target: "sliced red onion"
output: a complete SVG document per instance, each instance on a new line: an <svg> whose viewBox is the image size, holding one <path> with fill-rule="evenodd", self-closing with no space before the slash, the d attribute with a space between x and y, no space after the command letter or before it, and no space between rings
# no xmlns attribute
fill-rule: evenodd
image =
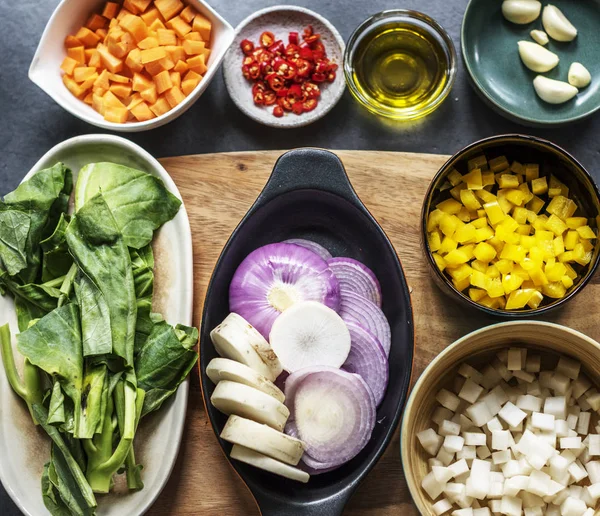
<svg viewBox="0 0 600 516"><path fill-rule="evenodd" d="M323 467L323 464L311 457L306 452L302 455L301 463L297 466L311 475L316 475L325 473L338 468L336 467ZM288 420L285 427L284 432L288 435L295 438L300 439L296 424L293 420Z"/></svg>
<svg viewBox="0 0 600 516"><path fill-rule="evenodd" d="M340 289L342 293L348 291L353 292L371 301L379 307L381 307L381 290L379 282L374 273L366 266L360 262L351 258L343 257L336 257L328 260L327 262L340 283Z"/></svg>
<svg viewBox="0 0 600 516"><path fill-rule="evenodd" d="M331 254L326 248L319 244L313 241L305 239L297 238L299 239L289 239L284 241L283 243L295 244L310 250L321 257L322 259L326 261L332 258Z"/></svg>
<svg viewBox="0 0 600 516"><path fill-rule="evenodd" d="M242 262L234 274L229 291L230 310L242 316L260 332L267 340L274 321L287 308L300 301L317 301L337 311L340 303L339 283L325 261L313 252L295 244L277 243L263 246L250 253Z"/></svg>
<svg viewBox="0 0 600 516"><path fill-rule="evenodd" d="M291 375L286 382L286 403L291 412L291 418L297 429L299 437L304 443L308 461L307 465L316 469L334 468L352 459L362 450L369 440L376 421L376 406L373 394L362 378L358 375L328 367L321 367L319 372L314 367L312 371L301 370Z"/></svg>
<svg viewBox="0 0 600 516"><path fill-rule="evenodd" d="M391 344L391 331L389 323L382 310L375 304L361 296L352 292L345 291L341 298L339 315L347 322L354 322L359 324L373 334L379 341L386 355L389 356Z"/></svg>
<svg viewBox="0 0 600 516"><path fill-rule="evenodd" d="M360 375L369 387L373 393L377 407L381 403L386 391L389 375L389 367L387 357L383 348L377 338L370 332L358 324L350 321L345 321L351 336L351 349L346 362L342 365L342 369L348 372Z"/></svg>

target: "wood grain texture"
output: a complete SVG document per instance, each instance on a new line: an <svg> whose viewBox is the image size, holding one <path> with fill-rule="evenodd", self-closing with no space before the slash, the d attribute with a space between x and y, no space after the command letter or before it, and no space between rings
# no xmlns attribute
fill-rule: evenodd
<svg viewBox="0 0 600 516"><path fill-rule="evenodd" d="M466 311L439 291L432 281L420 247L419 222L422 200L430 180L447 158L447 156L383 152L336 151L344 163L355 190L390 238L402 262L412 296L417 348L413 370L413 383L430 361L444 348L458 338L475 329L499 321L474 310ZM199 326L205 293L216 261L228 237L259 194L281 151L200 155L161 159L162 163L173 177L183 197L191 223L194 247L195 314L194 323ZM195 370L192 379L186 425L178 459L168 484L150 511L149 515L206 515L251 516L260 514L252 497L225 458L213 433L202 403L198 377ZM345 515L411 516L419 514L412 502L403 476L399 448L399 436L397 432L381 460L357 491L345 510ZM584 291L564 308L544 319L568 325L598 340L600 332L597 314L600 307L600 287L596 277Z"/></svg>

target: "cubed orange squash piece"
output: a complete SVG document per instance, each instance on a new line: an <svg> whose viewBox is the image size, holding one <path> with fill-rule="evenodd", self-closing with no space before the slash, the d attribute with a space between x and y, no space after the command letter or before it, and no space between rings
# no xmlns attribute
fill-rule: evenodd
<svg viewBox="0 0 600 516"><path fill-rule="evenodd" d="M144 121L149 120L155 117L154 113L150 109L146 102L142 102L131 108L131 112L138 121Z"/></svg>
<svg viewBox="0 0 600 516"><path fill-rule="evenodd" d="M184 76L181 87L183 92L188 96L199 83L202 78L202 76L191 70Z"/></svg>
<svg viewBox="0 0 600 516"><path fill-rule="evenodd" d="M125 63L129 69L133 72L141 72L143 69L143 65L141 61L141 50L136 48L129 52L126 59Z"/></svg>
<svg viewBox="0 0 600 516"><path fill-rule="evenodd" d="M88 48L95 48L100 41L100 37L98 36L92 31L86 27L82 27L75 35L76 38L83 43L84 46Z"/></svg>
<svg viewBox="0 0 600 516"><path fill-rule="evenodd" d="M85 50L83 46L78 46L80 47L73 47L67 48L67 55L76 61L81 64L85 64L86 60L85 59Z"/></svg>
<svg viewBox="0 0 600 516"><path fill-rule="evenodd" d="M159 12L157 8L153 6L153 7L149 9L145 12L140 15L140 16L146 24L148 26L151 28L154 21L158 20L162 22L162 16Z"/></svg>
<svg viewBox="0 0 600 516"><path fill-rule="evenodd" d="M129 96L132 91L132 87L129 85L119 83L115 83L110 86L109 91L110 91L120 98L123 99Z"/></svg>
<svg viewBox="0 0 600 516"><path fill-rule="evenodd" d="M187 55L194 55L203 54L204 49L205 47L205 43L201 41L185 40L183 43L183 48Z"/></svg>
<svg viewBox="0 0 600 516"><path fill-rule="evenodd" d="M120 9L120 10L116 17L116 18L119 22L123 20L126 16L131 15L133 15L133 13L124 7Z"/></svg>
<svg viewBox="0 0 600 516"><path fill-rule="evenodd" d="M207 47L206 47L203 52L205 64L206 62L207 64L210 56L211 50Z"/></svg>
<svg viewBox="0 0 600 516"><path fill-rule="evenodd" d="M182 46L172 46L170 45L165 47L165 49L169 55L171 60L176 64L179 60L184 61L187 59L187 55L184 50Z"/></svg>
<svg viewBox="0 0 600 516"><path fill-rule="evenodd" d="M131 79L125 76L117 74L110 73L109 76L110 80L117 83L128 84L131 80Z"/></svg>
<svg viewBox="0 0 600 516"><path fill-rule="evenodd" d="M111 122L118 123L124 123L127 121L129 113L126 107L119 107L115 106L107 105L104 110L104 119Z"/></svg>
<svg viewBox="0 0 600 516"><path fill-rule="evenodd" d="M104 94L103 99L103 103L105 107L108 106L121 107L125 108L126 107L121 101L114 93L109 90Z"/></svg>
<svg viewBox="0 0 600 516"><path fill-rule="evenodd" d="M142 12L146 11L146 10L152 2L152 0L131 0L132 3Z"/></svg>
<svg viewBox="0 0 600 516"><path fill-rule="evenodd" d="M160 61L155 61L148 63L144 65L145 71L152 76L154 76L163 71L164 71L164 69L161 63L162 60L158 60Z"/></svg>
<svg viewBox="0 0 600 516"><path fill-rule="evenodd" d="M100 37L101 41L106 37L108 32L106 28L100 28L95 31L96 35L97 35Z"/></svg>
<svg viewBox="0 0 600 516"><path fill-rule="evenodd" d="M107 39L107 46L108 50L114 57L119 58L125 58L127 54L127 46L125 43L118 41L117 42L112 39Z"/></svg>
<svg viewBox="0 0 600 516"><path fill-rule="evenodd" d="M104 16L97 14L92 14L88 20L86 24L87 28L94 32L99 29L103 28L108 24L107 20Z"/></svg>
<svg viewBox="0 0 600 516"><path fill-rule="evenodd" d="M188 65L185 61L179 60L173 69L173 71L177 72L181 74L185 73L188 69Z"/></svg>
<svg viewBox="0 0 600 516"><path fill-rule="evenodd" d="M152 86L144 90L140 93L142 99L148 103L149 104L153 104L157 101L158 97L158 93L157 93L155 85L152 85Z"/></svg>
<svg viewBox="0 0 600 516"><path fill-rule="evenodd" d="M162 47L153 48L144 50L141 50L141 60L142 64L145 64L161 60L167 56L166 50Z"/></svg>
<svg viewBox="0 0 600 516"><path fill-rule="evenodd" d="M144 101L140 94L140 93L137 92L135 93L129 97L127 104L127 108L131 111L131 109L140 103Z"/></svg>
<svg viewBox="0 0 600 516"><path fill-rule="evenodd" d="M131 34L138 43L148 36L148 28L141 17L130 14L123 16L120 22L120 25L123 29Z"/></svg>
<svg viewBox="0 0 600 516"><path fill-rule="evenodd" d="M199 32L203 40L207 42L210 41L211 29L211 22L205 17L199 14L194 18L192 27L194 31Z"/></svg>
<svg viewBox="0 0 600 516"><path fill-rule="evenodd" d="M169 75L173 86L181 87L181 75L177 72L170 72Z"/></svg>
<svg viewBox="0 0 600 516"><path fill-rule="evenodd" d="M86 91L92 88L95 82L99 76L98 73L94 73L79 85L83 91Z"/></svg>
<svg viewBox="0 0 600 516"><path fill-rule="evenodd" d="M108 90L110 86L109 78L109 74L108 70L103 70L99 75L94 84L94 88L101 88L105 90Z"/></svg>
<svg viewBox="0 0 600 516"><path fill-rule="evenodd" d="M95 50L94 48L86 48L84 51L86 62L88 64Z"/></svg>
<svg viewBox="0 0 600 516"><path fill-rule="evenodd" d="M92 95L92 108L96 111L102 115L104 111L103 96L98 94L94 92Z"/></svg>
<svg viewBox="0 0 600 516"><path fill-rule="evenodd" d="M175 64L175 63L167 54L167 56L159 61L160 65L162 66L163 70L170 70L174 68Z"/></svg>
<svg viewBox="0 0 600 516"><path fill-rule="evenodd" d="M199 33L194 31L192 31L185 35L184 39L186 40L203 41L203 40Z"/></svg>
<svg viewBox="0 0 600 516"><path fill-rule="evenodd" d="M120 72L123 68L123 60L113 55L109 52L108 48L103 45L98 45L97 50L100 55L101 60L103 65L107 69L112 73L116 73Z"/></svg>
<svg viewBox="0 0 600 516"><path fill-rule="evenodd" d="M106 2L102 12L102 16L110 20L111 19L115 17L120 7L118 3L112 2Z"/></svg>
<svg viewBox="0 0 600 516"><path fill-rule="evenodd" d="M138 43L138 47L143 50L159 47L159 42L157 38L149 36Z"/></svg>
<svg viewBox="0 0 600 516"><path fill-rule="evenodd" d="M132 85L133 91L140 92L145 90L153 86L152 80L139 73L134 73L132 81Z"/></svg>
<svg viewBox="0 0 600 516"><path fill-rule="evenodd" d="M192 30L192 26L184 21L180 16L177 16L166 22L167 27L175 31L178 36L182 38Z"/></svg>
<svg viewBox="0 0 600 516"><path fill-rule="evenodd" d="M185 96L179 87L175 86L168 90L164 93L164 97L169 104L172 109L185 99Z"/></svg>
<svg viewBox="0 0 600 516"><path fill-rule="evenodd" d="M191 23L193 19L197 14L197 12L193 7L188 5L180 14L181 18L188 23Z"/></svg>
<svg viewBox="0 0 600 516"><path fill-rule="evenodd" d="M151 111L157 116L161 116L167 112L171 109L169 104L165 98L161 96L154 104L150 105Z"/></svg>
<svg viewBox="0 0 600 516"><path fill-rule="evenodd" d="M76 47L83 46L82 42L74 36L72 35L68 35L65 39L65 48L72 48Z"/></svg>
<svg viewBox="0 0 600 516"><path fill-rule="evenodd" d="M92 66L96 68L101 68L102 65L100 55L96 49L93 49L91 55L91 56L88 61L88 66Z"/></svg>
<svg viewBox="0 0 600 516"><path fill-rule="evenodd" d="M96 73L96 67L90 67L80 66L74 69L73 76L74 80L79 83L83 82L95 73Z"/></svg>
<svg viewBox="0 0 600 516"><path fill-rule="evenodd" d="M192 70L189 70L182 80L187 81L196 81L196 83L199 83L202 77L202 76L198 74Z"/></svg>
<svg viewBox="0 0 600 516"><path fill-rule="evenodd" d="M63 61L61 65L61 69L68 75L72 75L74 70L78 65L80 63L71 57L67 56Z"/></svg>
<svg viewBox="0 0 600 516"><path fill-rule="evenodd" d="M158 42L161 46L165 46L170 45L175 46L177 41L176 33L172 30L168 29L164 29L158 28L157 33Z"/></svg>
<svg viewBox="0 0 600 516"><path fill-rule="evenodd" d="M155 0L154 4L157 8L165 20L169 20L179 13L184 8L184 4L179 0Z"/></svg>
<svg viewBox="0 0 600 516"><path fill-rule="evenodd" d="M194 71L200 75L204 75L207 69L205 64L205 60L204 53L200 55L194 56L190 58L186 61L188 65L189 69Z"/></svg>
<svg viewBox="0 0 600 516"><path fill-rule="evenodd" d="M122 43L126 46L127 52L129 52L136 48L136 42L132 35L128 33L124 33L120 38L121 42Z"/></svg>
<svg viewBox="0 0 600 516"><path fill-rule="evenodd" d="M93 104L93 93L88 93L84 98L83 100L86 104L91 105Z"/></svg>
<svg viewBox="0 0 600 516"><path fill-rule="evenodd" d="M82 89L80 85L75 82L73 78L67 75L63 75L63 82L67 88L74 96L79 97L86 91Z"/></svg>
<svg viewBox="0 0 600 516"><path fill-rule="evenodd" d="M170 76L169 71L165 70L158 74L154 78L154 82L158 94L161 94L166 91L173 87Z"/></svg>
<svg viewBox="0 0 600 516"><path fill-rule="evenodd" d="M149 25L149 29L152 31L164 30L168 30L164 24L160 19L156 19Z"/></svg>

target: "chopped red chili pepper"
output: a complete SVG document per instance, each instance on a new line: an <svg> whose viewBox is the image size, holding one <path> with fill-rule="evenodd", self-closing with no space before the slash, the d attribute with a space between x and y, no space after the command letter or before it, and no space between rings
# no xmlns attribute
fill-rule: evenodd
<svg viewBox="0 0 600 516"><path fill-rule="evenodd" d="M288 59L291 58L296 58L300 57L300 53L301 53L300 47L294 44L290 43L285 48L285 55Z"/></svg>
<svg viewBox="0 0 600 516"><path fill-rule="evenodd" d="M299 36L298 32L292 31L289 34L288 39L290 44L297 45L298 45L299 37Z"/></svg>
<svg viewBox="0 0 600 516"><path fill-rule="evenodd" d="M277 96L275 92L272 90L268 90L264 92L264 105L269 106L275 104L277 100Z"/></svg>
<svg viewBox="0 0 600 516"><path fill-rule="evenodd" d="M256 62L253 56L245 56L243 60L243 65L247 65L248 66L255 62Z"/></svg>
<svg viewBox="0 0 600 516"><path fill-rule="evenodd" d="M322 73L320 74L327 72L329 69L329 63L328 63L324 61L321 61L317 63L315 67L315 72L318 73Z"/></svg>
<svg viewBox="0 0 600 516"><path fill-rule="evenodd" d="M275 73L272 73L267 76L267 80L268 84L272 90L276 92L284 88L285 84L285 80L280 76Z"/></svg>
<svg viewBox="0 0 600 516"><path fill-rule="evenodd" d="M248 39L244 39L240 44L240 46L244 54L249 55L251 54L254 49L254 44L249 40Z"/></svg>
<svg viewBox="0 0 600 516"><path fill-rule="evenodd" d="M288 88L282 88L276 91L276 95L279 97L286 97L288 94Z"/></svg>
<svg viewBox="0 0 600 516"><path fill-rule="evenodd" d="M268 47L269 52L277 54L284 52L285 48L285 47L282 40L278 40Z"/></svg>
<svg viewBox="0 0 600 516"><path fill-rule="evenodd" d="M260 76L260 67L258 63L255 62L249 65L248 66L248 72L250 79L255 80Z"/></svg>
<svg viewBox="0 0 600 516"><path fill-rule="evenodd" d="M310 61L314 61L314 53L312 49L308 47L302 47L304 48L300 48L300 50L299 54L300 58Z"/></svg>
<svg viewBox="0 0 600 516"><path fill-rule="evenodd" d="M292 110L295 114L299 115L303 113L303 103L301 102L295 102L292 106Z"/></svg>
<svg viewBox="0 0 600 516"><path fill-rule="evenodd" d="M291 111L292 109L292 104L288 98L289 97L278 97L277 100L277 104L281 107L286 111Z"/></svg>
<svg viewBox="0 0 600 516"><path fill-rule="evenodd" d="M307 44L311 45L314 43L318 42L320 38L320 34L313 34L309 36L304 38L304 40Z"/></svg>
<svg viewBox="0 0 600 516"><path fill-rule="evenodd" d="M326 79L326 75L323 73L313 73L311 77L312 81L313 81L317 83L321 83L325 81Z"/></svg>
<svg viewBox="0 0 600 516"><path fill-rule="evenodd" d="M313 25L308 25L303 31L303 38L305 39L313 34L314 30L312 26Z"/></svg>
<svg viewBox="0 0 600 516"><path fill-rule="evenodd" d="M303 111L304 112L308 112L314 110L317 106L318 102L316 98L311 98L306 100L302 103Z"/></svg>
<svg viewBox="0 0 600 516"><path fill-rule="evenodd" d="M273 62L273 67L276 73L282 77L287 80L293 79L297 72L296 66L292 63L281 58L276 58Z"/></svg>
<svg viewBox="0 0 600 516"><path fill-rule="evenodd" d="M264 61L260 63L261 76L265 77L273 73L274 73L273 67L269 61Z"/></svg>
<svg viewBox="0 0 600 516"><path fill-rule="evenodd" d="M300 85L298 84L294 84L289 87L288 92L288 97L294 97L300 99L304 97L304 94Z"/></svg>
<svg viewBox="0 0 600 516"><path fill-rule="evenodd" d="M258 105L264 105L264 92L262 91L257 91L257 92L253 94L253 99L255 104Z"/></svg>
<svg viewBox="0 0 600 516"><path fill-rule="evenodd" d="M297 76L304 78L308 77L313 69L312 64L308 61L304 59L297 59L294 64L297 68Z"/></svg>
<svg viewBox="0 0 600 516"><path fill-rule="evenodd" d="M316 98L320 96L320 89L318 85L314 83L306 81L302 86L302 89L305 96L310 99L312 98Z"/></svg>
<svg viewBox="0 0 600 516"><path fill-rule="evenodd" d="M312 50L315 52L322 52L324 56L326 54L326 50L324 45L321 40L314 42L311 45Z"/></svg>
<svg viewBox="0 0 600 516"><path fill-rule="evenodd" d="M266 48L273 44L275 41L275 37L273 33L269 31L265 31L260 35L259 39L261 46Z"/></svg>
<svg viewBox="0 0 600 516"><path fill-rule="evenodd" d="M274 107L273 111L273 115L276 117L283 117L284 113L283 108L279 105L278 105Z"/></svg>

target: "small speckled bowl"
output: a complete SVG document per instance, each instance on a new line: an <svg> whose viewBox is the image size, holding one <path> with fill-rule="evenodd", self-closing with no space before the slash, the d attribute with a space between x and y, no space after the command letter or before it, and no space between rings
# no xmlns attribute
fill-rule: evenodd
<svg viewBox="0 0 600 516"><path fill-rule="evenodd" d="M326 19L313 11L297 6L280 5L257 11L240 23L236 30L234 40L224 60L223 73L229 95L241 111L251 118L268 126L280 128L293 128L307 125L321 118L332 109L342 96L345 86L342 69L345 44L337 29ZM315 32L320 34L329 59L340 66L334 83L321 83L321 94L318 105L314 110L298 115L287 111L281 119L273 116L273 106L258 106L254 104L252 94L252 83L243 77L241 69L244 55L240 47L241 40L247 39L257 45L260 34L265 31L270 31L287 45L289 31L297 31L301 35L304 28L311 24Z"/></svg>

